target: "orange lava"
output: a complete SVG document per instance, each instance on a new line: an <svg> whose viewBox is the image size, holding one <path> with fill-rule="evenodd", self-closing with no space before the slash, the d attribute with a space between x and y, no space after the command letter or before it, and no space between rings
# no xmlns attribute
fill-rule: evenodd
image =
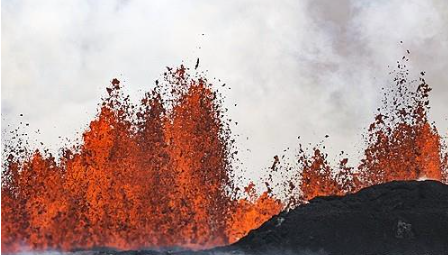
<svg viewBox="0 0 448 255"><path fill-rule="evenodd" d="M242 237L246 236L250 230L256 229L273 216L281 212L283 206L281 202L272 198L267 191L258 197L255 191L253 182L244 189L249 198L240 199L236 203L236 210L228 223L228 226L226 230L227 236L229 236L229 242L233 243L237 241Z"/></svg>
<svg viewBox="0 0 448 255"><path fill-rule="evenodd" d="M340 195L356 191L367 186L397 180L410 180L429 179L447 182L448 168L448 158L442 139L433 123L429 123L427 115L429 110L429 93L431 89L424 78L424 71L418 80L408 80L409 71L406 65L408 59L406 55L398 63L395 71L394 84L385 94L382 108L378 109L379 113L375 116L375 120L370 126L366 135L366 146L363 159L357 167L348 167L346 158L341 160L339 166L332 168L327 161L326 156L318 147L313 150L314 154L310 157L301 149L297 159L301 166L300 171L301 182L302 200L309 200L317 196Z"/></svg>
<svg viewBox="0 0 448 255"><path fill-rule="evenodd" d="M108 247L123 249L174 247L175 246L196 249L224 245L237 240L281 210L282 204L266 193L252 201L245 199L237 200L231 179L232 173L231 162L234 152L230 131L223 119L225 111L221 108L219 96L205 78L191 78L186 68L182 66L177 69L168 69L164 76L164 81L144 97L140 105L133 105L121 91L120 81L114 79L107 89L108 97L103 100L98 116L84 133L82 143L71 149L65 148L58 161L48 153L37 151L27 157L21 149L13 149L6 161L2 181L2 252L25 250L45 250L49 249L68 250L79 248Z"/></svg>
<svg viewBox="0 0 448 255"><path fill-rule="evenodd" d="M339 195L343 195L354 191L360 184L356 174L353 173L353 169L347 166L347 159L342 159L337 172L331 167L327 160L327 156L318 148L314 148L312 157L308 158L303 151L299 156L299 162L302 164L300 188L302 193L301 196L301 200L307 201L318 196ZM352 179L348 178L352 176Z"/></svg>

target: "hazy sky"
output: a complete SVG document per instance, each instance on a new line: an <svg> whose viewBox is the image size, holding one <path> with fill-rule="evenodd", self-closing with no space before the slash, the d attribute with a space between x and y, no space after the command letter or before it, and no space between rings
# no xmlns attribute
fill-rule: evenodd
<svg viewBox="0 0 448 255"><path fill-rule="evenodd" d="M371 121L382 97L381 88L390 84L389 68L409 49L411 69L416 76L422 70L427 71L427 81L434 87L431 96L431 118L443 134L448 134L448 1L405 1L401 0L383 1L316 0L304 1L208 1L147 1L129 0L79 1L39 0L22 1L2 0L2 70L1 85L2 133L7 133L21 121L30 125L26 130L30 133L31 139L41 141L54 150L63 145L63 137L76 139L95 116L100 98L106 94L105 88L115 76L124 82L125 89L135 102L159 79L167 66L176 67L183 62L191 68L200 57L200 70L208 70L209 78L218 77L232 89L222 91L227 96L226 103L230 108L229 117L240 124L233 126L234 133L241 135L238 141L241 161L250 172L256 172L270 165L274 155L279 154L287 147L296 148L298 135L304 143L316 143L331 135L325 142L335 154L342 149L353 154L362 148L361 135Z"/></svg>

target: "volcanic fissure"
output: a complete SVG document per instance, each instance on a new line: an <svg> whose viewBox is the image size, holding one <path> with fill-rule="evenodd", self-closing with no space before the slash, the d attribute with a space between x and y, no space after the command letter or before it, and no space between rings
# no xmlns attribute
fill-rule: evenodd
<svg viewBox="0 0 448 255"><path fill-rule="evenodd" d="M280 172L288 176L282 183L275 183L270 179L266 181L266 191L258 195L252 182L243 189L235 182L233 164L237 157L237 150L223 103L223 97L205 77L185 67L167 68L162 81L157 81L154 89L146 94L139 104L135 104L123 93L120 81L113 79L100 106L99 113L82 135L82 142L64 147L57 157L45 150L33 150L19 135L7 143L2 161L2 252L55 249L60 250L87 249L95 247L110 247L121 249L176 247L199 249L225 245L236 241L281 211L294 208L317 196L338 195L355 192L367 186L398 180L430 179L448 182L448 156L445 145L434 124L428 120L430 86L426 82L423 71L417 80L410 80L406 62L408 56L404 56L393 73L395 83L386 90L383 104L365 134L365 146L362 161L351 167L345 157L335 166L330 165L322 145L308 150L299 145L294 164L289 164L280 156L275 156L269 175ZM285 191L280 196L271 190L274 185Z"/></svg>

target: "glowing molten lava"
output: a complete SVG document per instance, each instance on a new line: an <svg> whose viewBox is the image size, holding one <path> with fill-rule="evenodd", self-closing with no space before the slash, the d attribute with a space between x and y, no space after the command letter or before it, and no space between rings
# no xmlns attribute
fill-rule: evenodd
<svg viewBox="0 0 448 255"><path fill-rule="evenodd" d="M302 199L307 200L317 196L336 195L342 195L346 193L353 192L370 185L398 180L407 180L430 179L441 181L446 181L448 170L447 163L448 153L443 151L443 141L434 125L429 123L427 115L429 108L429 93L431 89L424 79L424 71L418 81L409 81L406 63L408 59L405 55L397 66L394 80L395 84L385 94L383 106L375 117L375 121L370 125L366 137L366 148L364 152L364 157L357 168L347 166L348 159L341 159L339 167L333 168L327 162L326 155L319 148L314 148L314 155L309 156L301 149L297 159L301 166L301 183Z"/></svg>
<svg viewBox="0 0 448 255"><path fill-rule="evenodd" d="M168 69L163 83L146 95L139 106L134 105L121 93L119 80L113 79L111 87L107 88L108 97L104 99L98 116L83 135L83 142L72 149L65 149L59 161L47 153L37 151L25 158L21 149L13 149L4 165L5 169L2 181L2 251L16 251L20 249L42 250L51 249L69 250L74 248L113 247L123 249L133 249L143 247L171 247L204 248L226 244L237 240L281 210L282 204L266 193L252 201L236 199L231 178L232 142L217 95L204 78L193 79L188 76L187 69L182 66L178 70Z"/></svg>

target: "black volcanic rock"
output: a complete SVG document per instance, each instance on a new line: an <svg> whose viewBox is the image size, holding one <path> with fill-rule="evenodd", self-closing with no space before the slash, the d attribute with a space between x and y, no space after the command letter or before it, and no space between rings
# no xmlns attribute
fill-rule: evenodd
<svg viewBox="0 0 448 255"><path fill-rule="evenodd" d="M406 182L393 182L374 186L363 189L357 193L341 197L320 197L313 199L310 203L280 214L274 217L259 228L252 231L245 237L238 242L223 250L244 252L246 254L333 254L337 255L392 254L429 254L433 255L448 254L448 186L436 181L410 181Z"/></svg>

